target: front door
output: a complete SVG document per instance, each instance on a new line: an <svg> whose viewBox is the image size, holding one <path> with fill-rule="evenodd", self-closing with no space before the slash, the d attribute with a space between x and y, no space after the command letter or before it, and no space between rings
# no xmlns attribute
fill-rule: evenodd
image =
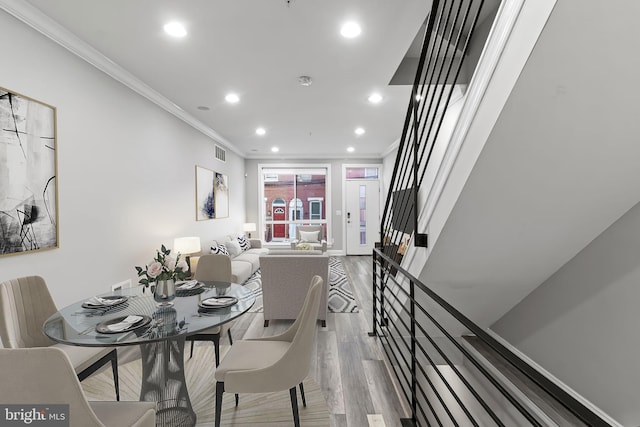
<svg viewBox="0 0 640 427"><path fill-rule="evenodd" d="M346 230L346 251L347 255L359 255L372 254L375 242L380 241L380 220L379 215L380 203L379 180L350 180L346 181L346 208L345 212Z"/></svg>

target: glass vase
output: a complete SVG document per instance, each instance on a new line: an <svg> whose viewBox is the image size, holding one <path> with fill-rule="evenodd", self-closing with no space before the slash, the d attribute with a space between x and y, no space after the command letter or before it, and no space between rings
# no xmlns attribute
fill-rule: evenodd
<svg viewBox="0 0 640 427"><path fill-rule="evenodd" d="M155 285L154 294L154 299L159 307L168 307L173 305L173 301L176 297L175 286L175 282L172 278L168 280L162 280L156 281Z"/></svg>

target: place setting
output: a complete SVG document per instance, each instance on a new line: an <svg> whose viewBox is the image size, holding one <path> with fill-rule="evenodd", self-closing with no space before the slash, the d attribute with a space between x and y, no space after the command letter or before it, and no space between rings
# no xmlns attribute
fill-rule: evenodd
<svg viewBox="0 0 640 427"><path fill-rule="evenodd" d="M200 314L207 315L207 314L214 315L221 314L222 311L238 303L238 298L231 296L221 295L207 298L198 302L198 311Z"/></svg>
<svg viewBox="0 0 640 427"><path fill-rule="evenodd" d="M146 315L128 315L126 316L122 316L107 320L96 325L95 328L97 332L104 334L115 334L133 331L146 326L152 321L151 317Z"/></svg>
<svg viewBox="0 0 640 427"><path fill-rule="evenodd" d="M129 296L110 295L112 296L94 296L82 303L81 307L86 310L76 312L77 315L94 316L101 316L109 312L116 312L125 309L128 305Z"/></svg>
<svg viewBox="0 0 640 427"><path fill-rule="evenodd" d="M196 295L202 293L204 290L204 284L195 280L191 280L187 281L180 281L176 282L176 297L184 297Z"/></svg>

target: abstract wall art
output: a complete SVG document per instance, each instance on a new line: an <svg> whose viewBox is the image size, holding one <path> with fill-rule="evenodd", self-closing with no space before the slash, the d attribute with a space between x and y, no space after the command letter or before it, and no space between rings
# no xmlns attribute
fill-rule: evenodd
<svg viewBox="0 0 640 427"><path fill-rule="evenodd" d="M215 214L215 218L224 218L229 216L229 199L228 176L217 172L215 174L214 197Z"/></svg>
<svg viewBox="0 0 640 427"><path fill-rule="evenodd" d="M198 221L211 219L215 218L214 187L215 171L198 166L196 166L196 220Z"/></svg>
<svg viewBox="0 0 640 427"><path fill-rule="evenodd" d="M56 135L56 108L49 105L0 87L0 256L57 248L59 244L58 233Z"/></svg>

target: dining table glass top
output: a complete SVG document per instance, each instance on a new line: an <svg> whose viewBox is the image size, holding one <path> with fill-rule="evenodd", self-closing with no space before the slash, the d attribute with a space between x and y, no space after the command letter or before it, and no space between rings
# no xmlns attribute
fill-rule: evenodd
<svg viewBox="0 0 640 427"><path fill-rule="evenodd" d="M199 281L204 285L198 289L182 291L178 290L172 306L166 307L158 306L150 289L145 290L142 285L96 296L104 299L122 296L122 303L102 307L93 307L87 304L90 299L79 301L60 310L49 318L43 325L44 333L53 340L62 343L81 346L109 346L132 345L165 340L193 334L203 330L229 322L246 312L254 305L255 298L249 290L238 284L218 281ZM230 306L219 308L202 308L202 302L213 297L226 300L234 296L238 301ZM142 319L121 331L117 329L128 316L135 316L128 319Z"/></svg>

